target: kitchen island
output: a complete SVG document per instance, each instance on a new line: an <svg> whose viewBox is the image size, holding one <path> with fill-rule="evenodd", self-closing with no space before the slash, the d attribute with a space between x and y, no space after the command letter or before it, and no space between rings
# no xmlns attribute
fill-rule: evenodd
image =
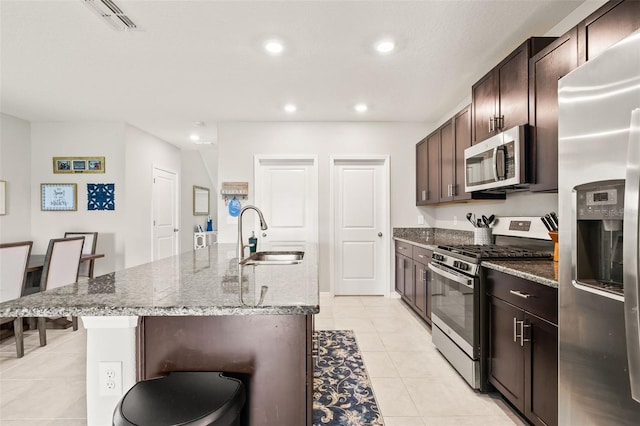
<svg viewBox="0 0 640 426"><path fill-rule="evenodd" d="M247 403L243 412L243 424L260 425L287 424L311 424L313 369L311 352L312 315L319 312L316 246L307 246L302 263L291 265L238 266L234 244L221 244L101 276L82 283L74 284L0 304L0 317L81 316L87 331L87 418L90 425L111 424L111 415L118 400L137 381L166 374L172 371L222 371L243 381L247 389ZM106 389L100 373L106 366L118 369L121 376L114 389Z"/></svg>

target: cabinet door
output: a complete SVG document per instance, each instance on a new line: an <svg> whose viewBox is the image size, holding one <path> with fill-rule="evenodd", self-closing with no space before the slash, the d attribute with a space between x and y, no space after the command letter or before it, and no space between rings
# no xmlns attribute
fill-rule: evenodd
<svg viewBox="0 0 640 426"><path fill-rule="evenodd" d="M486 75L472 87L472 134L474 143L479 142L494 134L490 127L490 119L496 115L496 97L497 90L493 71Z"/></svg>
<svg viewBox="0 0 640 426"><path fill-rule="evenodd" d="M439 178L440 162L439 158L440 154L440 131L438 130L427 137L428 176L427 197L426 205L427 204L439 203L439 191L440 187Z"/></svg>
<svg viewBox="0 0 640 426"><path fill-rule="evenodd" d="M454 126L455 162L453 191L454 201L471 199L471 193L465 192L465 177L464 154L464 150L471 146L471 107L470 105L454 116Z"/></svg>
<svg viewBox="0 0 640 426"><path fill-rule="evenodd" d="M427 287L425 281L426 267L424 264L414 261L414 268L415 296L413 306L414 309L420 316L424 317L425 315L427 298Z"/></svg>
<svg viewBox="0 0 640 426"><path fill-rule="evenodd" d="M519 334L524 315L523 311L495 297L489 297L489 358L488 362L489 374L489 382L520 411L524 413L524 364L523 347L520 342Z"/></svg>
<svg viewBox="0 0 640 426"><path fill-rule="evenodd" d="M558 80L577 67L578 62L577 45L577 30L574 28L531 59L530 64L530 121L533 131L533 144L535 159L535 183L530 186L530 191L556 191L558 186Z"/></svg>
<svg viewBox="0 0 640 426"><path fill-rule="evenodd" d="M525 399L524 414L533 424L541 426L556 426L558 422L558 329L556 325L525 312L525 324L528 324L529 341L525 351Z"/></svg>
<svg viewBox="0 0 640 426"><path fill-rule="evenodd" d="M528 94L528 78L529 42L523 44L498 66L496 70L497 74L498 88L498 115L500 119L497 127L501 130L505 130L528 122Z"/></svg>
<svg viewBox="0 0 640 426"><path fill-rule="evenodd" d="M439 201L444 202L453 201L455 161L455 147L453 121L451 120L440 128L440 182Z"/></svg>
<svg viewBox="0 0 640 426"><path fill-rule="evenodd" d="M426 138L416 145L416 205L426 204L428 201L427 197L428 191L428 172L429 168L428 155L428 147L427 140Z"/></svg>
<svg viewBox="0 0 640 426"><path fill-rule="evenodd" d="M398 293L402 296L404 296L405 280L405 270L404 272L405 267L406 257L403 256L396 253L395 283L395 288Z"/></svg>
<svg viewBox="0 0 640 426"><path fill-rule="evenodd" d="M610 46L621 40L628 35L640 28L640 1L636 0L617 0L608 2L578 25L578 38L579 60L581 64L596 57Z"/></svg>
<svg viewBox="0 0 640 426"><path fill-rule="evenodd" d="M405 299L408 303L413 304L415 299L415 292L414 269L414 264L413 260L409 258L405 258L403 271L404 273L404 295Z"/></svg>

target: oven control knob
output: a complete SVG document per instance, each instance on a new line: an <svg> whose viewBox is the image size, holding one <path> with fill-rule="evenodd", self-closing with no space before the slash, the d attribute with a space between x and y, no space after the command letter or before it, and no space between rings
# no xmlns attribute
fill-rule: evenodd
<svg viewBox="0 0 640 426"><path fill-rule="evenodd" d="M464 271L467 271L469 269L469 265L465 263L460 262L459 268Z"/></svg>
<svg viewBox="0 0 640 426"><path fill-rule="evenodd" d="M454 260L453 265L455 268L459 268L460 267L460 263L459 261L455 261Z"/></svg>

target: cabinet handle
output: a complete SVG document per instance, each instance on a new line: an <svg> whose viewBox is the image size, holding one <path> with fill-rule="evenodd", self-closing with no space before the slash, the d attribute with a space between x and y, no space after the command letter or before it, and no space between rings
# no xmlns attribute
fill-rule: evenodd
<svg viewBox="0 0 640 426"><path fill-rule="evenodd" d="M519 322L515 316L513 319L514 338L514 342L517 343L517 340L519 337L520 341L520 346L522 347L524 346L524 342L528 342L531 340L529 339L525 339L524 336L524 328L530 328L530 324L525 324L524 320L520 321ZM516 332L519 324L520 329L520 333Z"/></svg>
<svg viewBox="0 0 640 426"><path fill-rule="evenodd" d="M518 290L510 290L509 292L514 295L525 299L532 297L530 294L524 293Z"/></svg>
<svg viewBox="0 0 640 426"><path fill-rule="evenodd" d="M422 190L422 201L425 201L426 199L426 190Z"/></svg>
<svg viewBox="0 0 640 426"><path fill-rule="evenodd" d="M504 129L504 115L501 115L497 117L496 118L498 124L497 126L500 130Z"/></svg>
<svg viewBox="0 0 640 426"><path fill-rule="evenodd" d="M457 195L457 184L451 184L451 195L452 197Z"/></svg>
<svg viewBox="0 0 640 426"><path fill-rule="evenodd" d="M517 330L517 319L515 316L513 319L513 340L516 344L517 342L517 337L518 339Z"/></svg>
<svg viewBox="0 0 640 426"><path fill-rule="evenodd" d="M425 256L420 254L419 253L418 257L423 258L425 258Z"/></svg>
<svg viewBox="0 0 640 426"><path fill-rule="evenodd" d="M520 321L520 328L521 326L520 333L520 346L522 347L524 346L524 342L528 342L531 340L527 338L526 340L524 337L524 328L530 328L530 325L525 323L524 321Z"/></svg>
<svg viewBox="0 0 640 426"><path fill-rule="evenodd" d="M489 117L488 126L488 131L490 134L493 130L493 117Z"/></svg>

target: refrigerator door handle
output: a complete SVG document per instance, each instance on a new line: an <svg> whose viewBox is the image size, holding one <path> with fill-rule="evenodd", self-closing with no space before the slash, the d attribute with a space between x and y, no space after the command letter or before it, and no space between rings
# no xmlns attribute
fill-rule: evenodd
<svg viewBox="0 0 640 426"><path fill-rule="evenodd" d="M631 115L630 135L628 148L624 208L623 262L624 272L624 301L626 340L631 395L634 400L640 402L640 304L638 276L639 271L638 264L638 251L640 192L640 109L634 109Z"/></svg>

